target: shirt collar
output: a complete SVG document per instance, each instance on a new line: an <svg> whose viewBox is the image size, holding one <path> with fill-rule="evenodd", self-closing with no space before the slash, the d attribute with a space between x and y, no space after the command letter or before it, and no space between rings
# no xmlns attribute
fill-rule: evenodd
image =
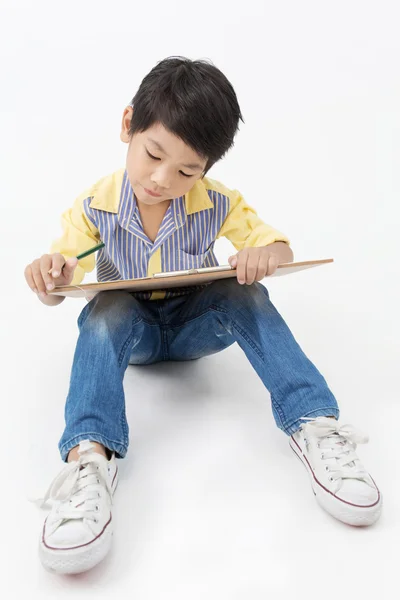
<svg viewBox="0 0 400 600"><path fill-rule="evenodd" d="M126 171L125 171L122 182L118 210L118 221L121 226L127 229L133 219L136 215L137 206L135 197L127 175Z"/></svg>
<svg viewBox="0 0 400 600"><path fill-rule="evenodd" d="M210 199L204 182L200 178L194 185L191 189L185 196L186 213L191 214L199 212L203 210L211 209L214 206Z"/></svg>
<svg viewBox="0 0 400 600"><path fill-rule="evenodd" d="M111 175L101 179L91 192L91 198L90 207L112 213L118 213L120 202L124 192L124 181L130 181L125 177L126 171L125 169L120 169Z"/></svg>

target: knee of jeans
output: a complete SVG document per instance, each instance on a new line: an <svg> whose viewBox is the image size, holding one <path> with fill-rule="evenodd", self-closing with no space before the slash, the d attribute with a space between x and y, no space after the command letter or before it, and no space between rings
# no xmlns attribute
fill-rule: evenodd
<svg viewBox="0 0 400 600"><path fill-rule="evenodd" d="M93 328L98 336L104 335L110 330L116 330L120 326L124 324L130 326L135 315L139 310L139 303L131 294L121 291L110 291L106 292L101 292L94 297L81 313L78 322L79 328L88 327Z"/></svg>
<svg viewBox="0 0 400 600"><path fill-rule="evenodd" d="M268 290L257 281L250 285L244 284L239 284L236 278L229 278L222 280L218 280L216 288L217 292L223 295L224 299L229 305L231 307L232 305L241 309L249 307L254 308L265 308L270 303Z"/></svg>

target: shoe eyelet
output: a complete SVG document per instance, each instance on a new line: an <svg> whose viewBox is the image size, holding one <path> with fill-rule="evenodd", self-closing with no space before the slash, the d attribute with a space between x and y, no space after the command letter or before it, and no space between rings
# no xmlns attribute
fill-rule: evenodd
<svg viewBox="0 0 400 600"><path fill-rule="evenodd" d="M101 498L101 496L99 492L98 493L98 498Z"/></svg>
<svg viewBox="0 0 400 600"><path fill-rule="evenodd" d="M335 480L331 477L329 477L329 480L332 482Z"/></svg>
<svg viewBox="0 0 400 600"><path fill-rule="evenodd" d="M99 510L99 506L97 504L95 507L96 512L100 511Z"/></svg>
<svg viewBox="0 0 400 600"><path fill-rule="evenodd" d="M321 453L321 458L322 460L326 457L324 457L324 453Z"/></svg>
<svg viewBox="0 0 400 600"><path fill-rule="evenodd" d="M98 518L94 519L94 521L97 525L98 522L98 519L96 519Z"/></svg>
<svg viewBox="0 0 400 600"><path fill-rule="evenodd" d="M327 464L325 467L326 472L327 471L329 471L329 468Z"/></svg>

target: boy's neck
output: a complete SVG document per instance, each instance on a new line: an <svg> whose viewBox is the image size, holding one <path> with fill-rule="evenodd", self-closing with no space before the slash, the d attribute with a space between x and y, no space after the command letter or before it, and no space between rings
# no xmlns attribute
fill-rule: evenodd
<svg viewBox="0 0 400 600"><path fill-rule="evenodd" d="M140 210L146 211L159 212L166 211L173 199L169 199L156 204L149 205L141 202L137 199L137 203Z"/></svg>
<svg viewBox="0 0 400 600"><path fill-rule="evenodd" d="M172 200L167 200L154 205L147 205L139 203L138 204L139 213L141 218L143 231L153 243L156 239L162 222Z"/></svg>

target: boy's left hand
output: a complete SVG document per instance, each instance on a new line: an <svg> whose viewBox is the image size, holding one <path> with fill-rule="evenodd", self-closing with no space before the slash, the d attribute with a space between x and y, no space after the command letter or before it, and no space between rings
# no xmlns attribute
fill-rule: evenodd
<svg viewBox="0 0 400 600"><path fill-rule="evenodd" d="M231 266L237 270L237 279L240 284L245 284L250 285L256 281L261 281L264 277L272 275L277 270L278 266L282 261L279 255L267 246L254 248L245 248L229 258L228 261Z"/></svg>

